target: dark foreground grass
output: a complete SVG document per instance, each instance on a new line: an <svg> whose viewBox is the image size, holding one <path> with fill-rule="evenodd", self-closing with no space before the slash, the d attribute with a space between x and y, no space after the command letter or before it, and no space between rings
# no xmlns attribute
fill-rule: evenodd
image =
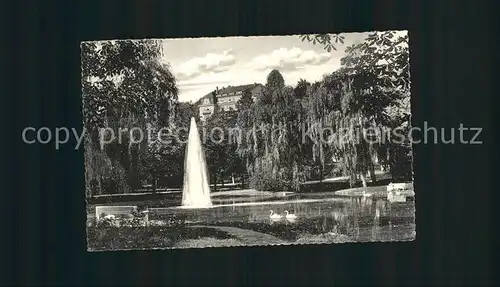
<svg viewBox="0 0 500 287"><path fill-rule="evenodd" d="M147 249L186 248L199 248L214 247L247 246L278 244L274 241L257 240L250 238L241 238L213 228L187 228L179 226L175 227L125 227L110 226L106 227L88 227L88 251L107 251ZM318 244L352 242L351 238L345 235L332 233L318 234L312 234L307 233L294 236L294 240L289 240L278 243L279 244Z"/></svg>
<svg viewBox="0 0 500 287"><path fill-rule="evenodd" d="M219 229L214 226L191 226L183 224L175 224L163 226L142 226L138 225L126 226L116 226L105 221L87 226L88 251L102 251L144 249L187 248L198 248L211 247L280 244L339 243L352 241L349 236L327 231L320 228L293 228L283 226L257 225L243 225L233 228L234 230L229 232L223 227Z"/></svg>
<svg viewBox="0 0 500 287"><path fill-rule="evenodd" d="M87 228L88 251L124 250L135 249L170 248L182 245L184 241L207 239L211 242L207 242L208 246L211 243L215 246L220 245L220 241L236 241L234 237L224 232L210 228L188 228L181 226L113 226L95 225Z"/></svg>

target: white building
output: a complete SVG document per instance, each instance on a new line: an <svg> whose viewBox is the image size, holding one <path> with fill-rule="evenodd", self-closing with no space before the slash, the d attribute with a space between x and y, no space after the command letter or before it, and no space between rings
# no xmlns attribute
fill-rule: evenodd
<svg viewBox="0 0 500 287"><path fill-rule="evenodd" d="M235 86L231 86L225 87L219 90L217 87L216 92L217 103L221 110L228 111L234 110L235 112L237 109L236 104L243 95L244 91L250 91L250 92L254 101L262 92L263 85L256 83L254 84ZM206 95L200 99L199 107L199 111L200 119L203 121L212 115L214 111L214 107L212 91Z"/></svg>

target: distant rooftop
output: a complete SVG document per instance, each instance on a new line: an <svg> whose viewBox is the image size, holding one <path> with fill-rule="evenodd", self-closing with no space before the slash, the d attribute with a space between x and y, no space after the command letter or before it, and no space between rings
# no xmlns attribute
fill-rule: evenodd
<svg viewBox="0 0 500 287"><path fill-rule="evenodd" d="M228 94L239 92L242 92L247 90L252 89L258 86L262 86L262 84L256 83L252 84L234 86L229 86L218 89L217 95ZM196 104L202 103L201 102L201 100L205 98L210 98L211 100L213 90L211 91L197 101Z"/></svg>
<svg viewBox="0 0 500 287"><path fill-rule="evenodd" d="M218 94L226 94L243 91L254 88L257 86L261 85L260 84L254 83L255 84L242 85L236 86L232 86L224 87L219 90Z"/></svg>

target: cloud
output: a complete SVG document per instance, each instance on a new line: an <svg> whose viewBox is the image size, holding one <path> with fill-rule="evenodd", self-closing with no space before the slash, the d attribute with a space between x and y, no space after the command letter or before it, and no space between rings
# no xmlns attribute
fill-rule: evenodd
<svg viewBox="0 0 500 287"><path fill-rule="evenodd" d="M222 85L228 83L233 79L232 74L228 73L205 73L198 76L193 79L183 80L177 82L178 86L183 88L188 89L200 88L204 86L217 84Z"/></svg>
<svg viewBox="0 0 500 287"><path fill-rule="evenodd" d="M179 66L176 70L176 75L179 80L183 80L195 78L201 75L208 74L213 74L223 72L228 70L235 62L235 58L231 50L228 50L218 54L212 53L207 54L203 57L199 57L193 58L185 62Z"/></svg>
<svg viewBox="0 0 500 287"><path fill-rule="evenodd" d="M223 79L206 78L208 79L200 79L195 81L191 80L182 81L178 82L179 87L180 86L187 87L193 87L205 85L210 84L215 84L220 83L222 84L227 83L231 80L222 78Z"/></svg>
<svg viewBox="0 0 500 287"><path fill-rule="evenodd" d="M227 80L222 80L220 81L204 81L189 83L191 82L179 82L178 84L179 88L185 91L192 90L197 90L197 89L213 87L213 85L217 85L217 84L222 86L227 84L230 82Z"/></svg>
<svg viewBox="0 0 500 287"><path fill-rule="evenodd" d="M314 66L323 64L327 62L331 59L332 55L326 52L322 53L318 53L312 50L303 50L294 46L292 49L282 48L275 50L270 53L261 55L254 58L251 61L247 66L256 70L262 71L270 69L278 69L281 71L292 71L304 68L308 66Z"/></svg>

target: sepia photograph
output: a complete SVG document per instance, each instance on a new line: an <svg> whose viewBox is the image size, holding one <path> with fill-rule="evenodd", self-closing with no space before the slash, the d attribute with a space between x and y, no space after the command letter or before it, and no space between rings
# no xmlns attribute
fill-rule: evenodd
<svg viewBox="0 0 500 287"><path fill-rule="evenodd" d="M107 251L308 244L320 244L413 241L416 237L411 117L409 34L405 31L371 31L365 32L268 36L160 39L123 39L81 42L82 92L84 129L82 145L84 149L87 251Z"/></svg>

